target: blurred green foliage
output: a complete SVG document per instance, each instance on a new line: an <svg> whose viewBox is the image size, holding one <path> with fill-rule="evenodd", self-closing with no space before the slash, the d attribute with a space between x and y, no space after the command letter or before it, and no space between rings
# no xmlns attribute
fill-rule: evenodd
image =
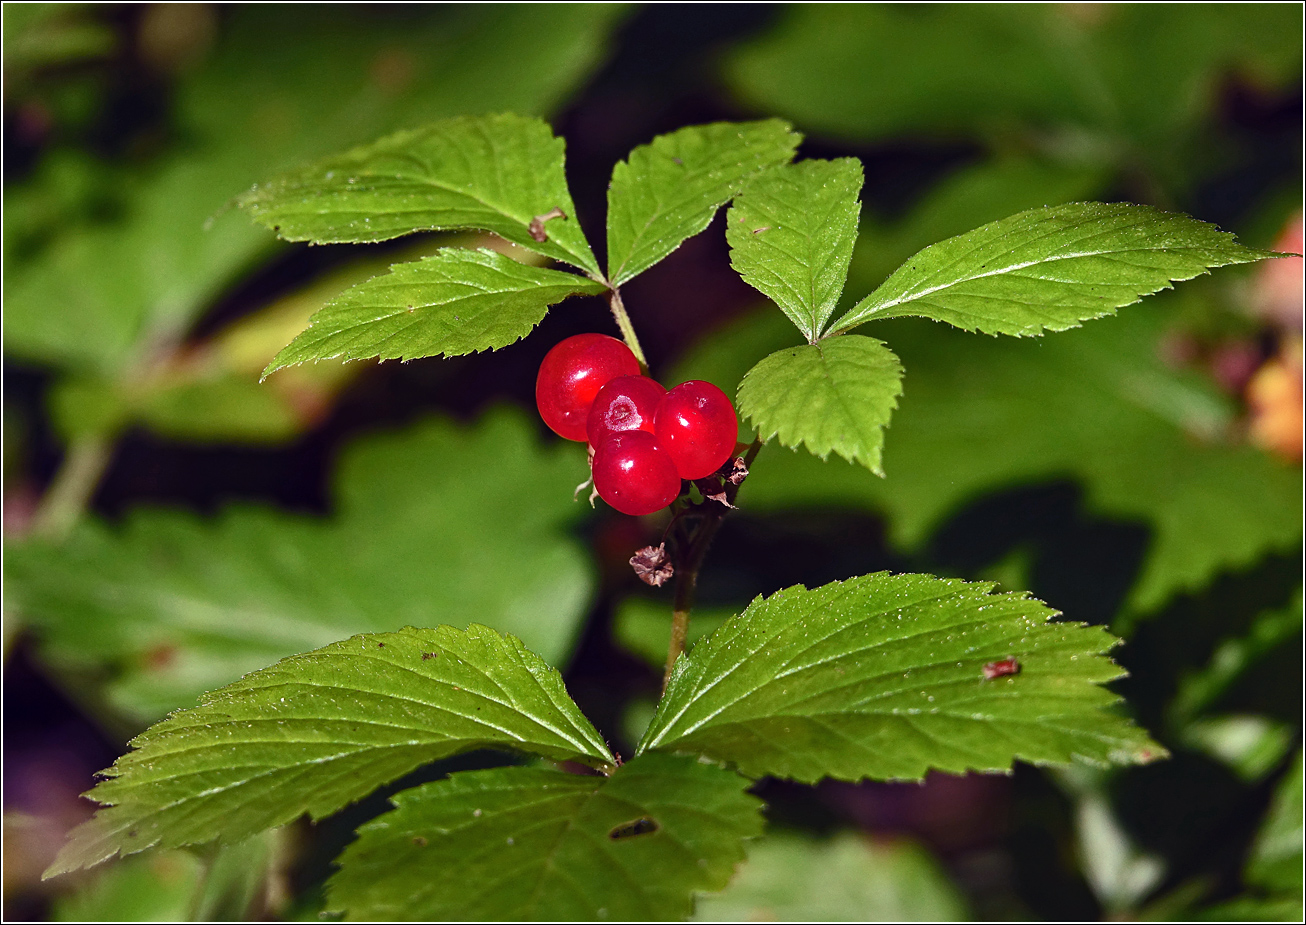
<svg viewBox="0 0 1306 925"><path fill-rule="evenodd" d="M6 128L45 118L54 124L29 165L6 164L4 199L5 356L52 375L46 411L64 440L115 434L134 421L179 440L283 442L316 423L347 372L321 364L321 378L254 384L259 369L330 296L384 267L384 258L295 289L268 313L205 329L205 352L191 355L197 322L287 250L230 208L233 197L279 170L439 117L506 110L557 115L603 64L635 40L616 31L631 11L611 5L461 5L376 15L358 8L231 7L216 18L142 23L167 38L157 60L164 115L117 147L97 141L121 87L104 77L134 46L123 8L73 4L5 4ZM758 524L794 511L864 512L881 518L898 553L927 559L959 517L1025 488L1071 483L1087 516L1137 531L1139 544L1081 564L1085 584L1110 585L1107 620L1129 637L1151 625L1171 634L1163 658L1136 668L1140 711L1165 718L1153 731L1186 768L1217 768L1219 786L1179 781L1170 789L1237 833L1195 867L1174 851L1140 847L1153 832L1126 815L1120 795L1152 771L1119 773L1057 797L1113 837L1097 841L1107 869L1151 858L1166 868L1115 911L1176 917L1300 919L1300 725L1256 704L1299 697L1301 593L1261 604L1213 595L1232 576L1261 581L1272 558L1300 554L1301 469L1246 444L1242 394L1215 383L1207 363L1174 357L1175 343L1281 338L1249 315L1251 274L1226 271L1068 333L1030 341L992 340L909 319L878 326L905 364L904 394L885 438L884 481L857 467L767 447L739 499ZM1299 150L1268 152L1276 140L1232 124L1231 110L1289 99L1301 80L1301 10L1293 4L954 5L812 4L782 8L755 34L711 47L718 82L703 89L726 116L789 118L825 156L856 154L868 165L867 194L843 309L923 246L1029 208L1077 200L1129 198L1219 221L1266 247L1301 201ZM578 454L539 447L521 414L498 411L462 427L443 420L360 441L342 455L334 515L322 520L244 504L209 519L179 510L133 510L117 525L92 516L64 544L6 540L6 641L19 619L30 622L37 655L75 700L114 731L125 731L255 667L360 630L483 620L518 634L554 664L566 664L599 582L572 529L585 513L569 499L585 468ZM700 905L701 917L961 918L967 910L930 860L911 846L774 837L758 842L732 890ZM233 906L195 905L199 862L171 853L128 862L55 904L55 917L90 920L235 914ZM770 305L707 337L663 379L708 378L730 390L762 356L800 340ZM628 597L611 635L654 665L666 648L666 611ZM5 409L5 492L23 484L34 411ZM1042 538L1023 536L1015 549L980 532L971 565L982 571L1040 559ZM918 169L902 190L873 172L877 157L895 149L911 157L953 152L945 170ZM1190 644L1187 616L1218 599L1217 624L1210 647ZM1278 791L1263 825L1248 798L1275 781ZM568 123L581 135L621 107ZM696 637L736 606L696 616ZM272 862L251 856L243 869L252 883Z"/></svg>
<svg viewBox="0 0 1306 925"><path fill-rule="evenodd" d="M748 860L725 892L700 898L693 920L705 922L774 921L969 921L964 900L930 854L908 840L869 841L847 832L824 842L777 831L751 847Z"/></svg>
<svg viewBox="0 0 1306 925"><path fill-rule="evenodd" d="M521 412L500 408L469 429L433 420L404 432L375 435L350 446L338 464L333 517L323 520L243 504L210 521L179 510L139 508L119 527L88 519L64 542L30 541L10 548L6 557L7 599L39 632L44 656L90 698L92 683L106 685L104 706L142 724L192 704L197 696L283 658L360 632L478 622L514 633L552 664L564 663L594 589L592 567L566 528L578 512L571 490L584 471L584 461L571 445L540 448ZM488 471L499 474L494 492L486 492Z"/></svg>

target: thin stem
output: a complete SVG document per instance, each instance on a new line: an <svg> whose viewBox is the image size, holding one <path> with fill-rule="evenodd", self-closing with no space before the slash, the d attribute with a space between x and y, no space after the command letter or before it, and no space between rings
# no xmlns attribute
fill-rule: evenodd
<svg viewBox="0 0 1306 925"><path fill-rule="evenodd" d="M42 537L58 540L67 536L85 509L110 459L113 443L102 435L74 438L52 484L43 497L33 518L33 532Z"/></svg>
<svg viewBox="0 0 1306 925"><path fill-rule="evenodd" d="M634 329L624 306L619 290L615 287L609 290L608 299L612 313L626 344L635 356L640 365L644 370L648 370L648 365Z"/></svg>
<svg viewBox="0 0 1306 925"><path fill-rule="evenodd" d="M682 527L689 518L681 516L692 512L700 515L698 526L681 542L682 529L676 531L674 572L675 576L671 632L663 682L664 694L676 661L685 652L690 614L693 606L698 575L710 544L725 516L731 508L714 500L691 506L688 510L677 513L672 525ZM745 467L751 465L762 445L761 440L755 440L744 454ZM727 483L725 487L727 499L732 505L740 486Z"/></svg>
<svg viewBox="0 0 1306 925"><path fill-rule="evenodd" d="M713 502L723 513L707 517L692 534L682 562L676 564L671 634L663 683L664 693L676 661L684 652L687 639L688 625L696 591L697 577L709 545L722 521L726 508Z"/></svg>

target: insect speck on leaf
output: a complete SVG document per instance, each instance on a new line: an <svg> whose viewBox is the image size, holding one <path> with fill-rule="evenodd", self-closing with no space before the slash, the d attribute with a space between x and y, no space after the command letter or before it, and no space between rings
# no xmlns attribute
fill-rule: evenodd
<svg viewBox="0 0 1306 925"><path fill-rule="evenodd" d="M985 664L982 669L984 678L990 680L1005 676L1018 674L1021 669L1020 663L1013 656L1002 660Z"/></svg>
<svg viewBox="0 0 1306 925"><path fill-rule="evenodd" d="M656 832L660 826L655 820L646 816L614 827L609 833L609 839L616 840Z"/></svg>

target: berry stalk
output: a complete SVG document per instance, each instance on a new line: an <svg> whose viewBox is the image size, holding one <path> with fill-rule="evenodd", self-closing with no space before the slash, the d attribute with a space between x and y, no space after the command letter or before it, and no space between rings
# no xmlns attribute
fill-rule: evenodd
<svg viewBox="0 0 1306 925"><path fill-rule="evenodd" d="M634 329L624 306L619 289L615 288L609 289L608 300L612 314L622 334L623 339L638 361L642 372L648 372L648 365Z"/></svg>

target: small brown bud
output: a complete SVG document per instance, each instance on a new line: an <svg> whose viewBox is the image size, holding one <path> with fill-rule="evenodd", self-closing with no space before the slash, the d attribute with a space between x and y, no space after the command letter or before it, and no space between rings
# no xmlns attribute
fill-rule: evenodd
<svg viewBox="0 0 1306 925"><path fill-rule="evenodd" d="M656 547L650 546L641 549L630 559L630 563L636 574L646 584L656 587L660 587L668 581L675 573L666 550L665 543Z"/></svg>

